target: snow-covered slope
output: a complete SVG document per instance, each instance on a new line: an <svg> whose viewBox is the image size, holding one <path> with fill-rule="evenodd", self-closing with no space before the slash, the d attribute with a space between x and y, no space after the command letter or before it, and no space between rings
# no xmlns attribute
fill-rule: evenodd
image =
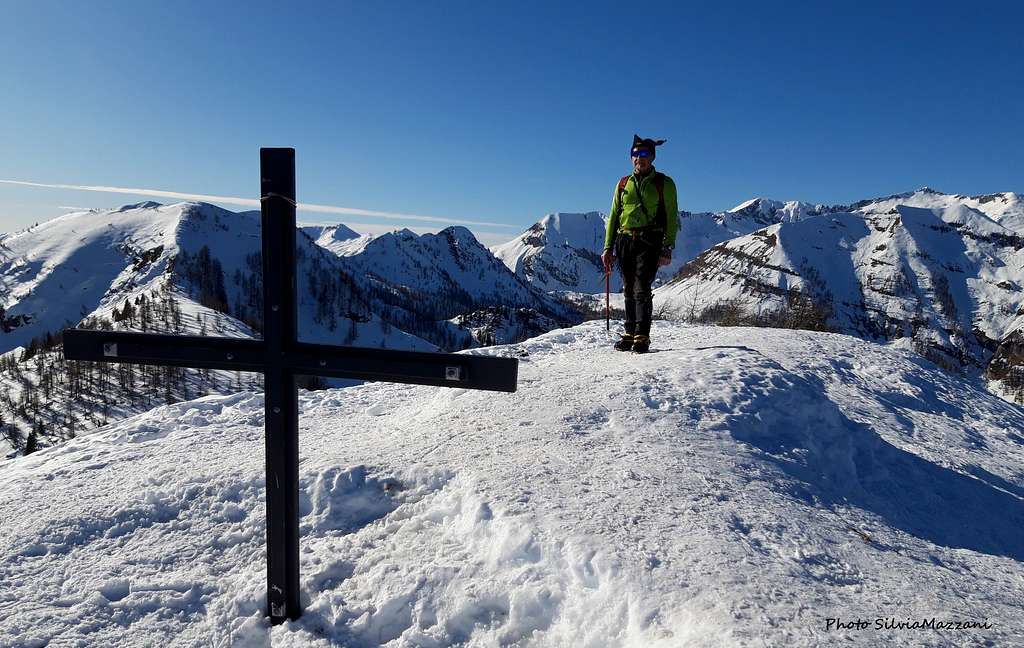
<svg viewBox="0 0 1024 648"><path fill-rule="evenodd" d="M543 290L582 293L599 293L605 290L604 275L600 255L604 245L607 217L599 212L583 213L559 213L547 215L514 240L490 249L511 271ZM746 202L727 212L680 213L676 247L671 264L660 269L654 285L660 284L675 275L684 264L712 246L735 237L744 235L771 224L796 221L826 212L828 208L800 202L781 202L760 198ZM612 281L612 290L621 292L621 278L616 275Z"/></svg>
<svg viewBox="0 0 1024 648"><path fill-rule="evenodd" d="M0 412L0 457L14 449L23 451L34 428L39 445L53 444L110 420L146 410L152 405L240 387L242 380L226 372L191 372L174 376L132 369L88 372L87 389L83 389L59 351L59 331L78 324L165 333L241 337L258 337L262 312L262 280L259 212L236 213L202 203L155 204L144 203L115 210L76 212L0 238ZM309 342L431 351L438 346L384 322L366 292L368 282L343 259L319 247L302 231L297 237L299 328L301 339ZM31 340L50 340L41 351Z"/></svg>
<svg viewBox="0 0 1024 648"><path fill-rule="evenodd" d="M437 318L447 318L488 305L500 305L536 308L560 319L571 319L571 313L508 269L464 227L449 227L435 234L418 235L407 229L399 230L369 239L354 239L360 245L359 249L351 247L343 251L345 261L379 283L382 290L407 295L425 311L433 312Z"/></svg>
<svg viewBox="0 0 1024 648"><path fill-rule="evenodd" d="M682 213L676 243L676 252L673 259L673 264L662 269L663 276L661 283L667 282L678 273L681 267L712 247L735 238L747 235L760 229L782 222L795 222L827 212L826 208L793 201L784 203L765 199L754 199L725 212Z"/></svg>
<svg viewBox="0 0 1024 648"><path fill-rule="evenodd" d="M259 212L236 213L203 203L179 203L165 206L149 202L114 210L73 212L15 234L0 235L0 314L6 323L0 333L0 352L26 345L31 339L75 325L87 315L109 316L116 306L158 290L160 283L169 280L189 298L200 302L201 283L217 284L217 278L207 276L214 266L220 266L221 300L224 311L243 319L243 312L255 317L258 310L254 302L260 271ZM298 274L308 280L299 289L300 329L304 341L339 343L353 323L355 330L348 343L425 350L437 347L399 331L384 333L361 293L353 269L333 255L329 255L300 232L297 238ZM198 262L203 247L209 250L209 261ZM181 266L190 259L197 266L184 271ZM246 328L236 326L238 336L246 334ZM177 276L173 276L172 262L177 263Z"/></svg>
<svg viewBox="0 0 1024 648"><path fill-rule="evenodd" d="M660 298L682 316L698 315L704 310L730 305L752 315L770 313L792 303L797 290L818 303L832 328L871 339L906 339L918 350L953 367L985 367L997 347L1013 333L1024 328L1024 236L960 201L943 199L947 207L921 208L880 201L864 205L864 212L832 212L794 222L783 222L719 244L700 254L657 292ZM915 202L939 196L917 192Z"/></svg>
<svg viewBox="0 0 1024 648"><path fill-rule="evenodd" d="M924 187L915 191L891 196L860 201L851 205L848 209L868 213L885 213L899 205L932 209L944 209L956 206L968 207L984 214L1008 229L1024 234L1024 196L1011 192L1007 192L974 196L969 196L958 194L947 194Z"/></svg>
<svg viewBox="0 0 1024 648"><path fill-rule="evenodd" d="M334 224L330 225L310 225L300 226L300 230L310 237L316 244L333 251L344 248L354 240L361 238L360 234L343 224Z"/></svg>
<svg viewBox="0 0 1024 648"><path fill-rule="evenodd" d="M764 198L756 198L747 201L727 211L725 215L735 218L743 218L763 226L784 222L794 222L825 213L832 210L828 207L820 204L816 205L799 201L789 201L785 202Z"/></svg>
<svg viewBox="0 0 1024 648"><path fill-rule="evenodd" d="M504 244L490 248L493 254L513 272L543 291L572 291L596 293L604 289L603 269L600 259L605 233L605 217L597 212L583 213L557 213L547 215L518 237Z"/></svg>
<svg viewBox="0 0 1024 648"><path fill-rule="evenodd" d="M244 393L166 406L10 463L0 473L0 572L7 609L0 617L0 636L14 645L307 646L508 646L565 647L1018 645L1024 630L1024 478L1024 412L988 393L978 381L951 376L910 353L839 335L798 331L692 327L655 323L658 354L618 355L600 322L555 332L521 344L478 351L521 357L520 391L510 395L379 384L302 395L301 585L307 612L300 620L270 629L262 615L265 604L263 402L260 394ZM876 630L874 619L985 623L963 630ZM829 617L870 619L864 630L829 630Z"/></svg>
<svg viewBox="0 0 1024 648"><path fill-rule="evenodd" d="M183 212L181 204L165 207L152 203L124 206L117 211L91 211L70 213L16 233L0 235L0 308L6 311L0 337L0 351L27 345L31 339L76 323L101 306L108 292L116 292L132 284L139 285L149 283L165 270L167 260L177 252L176 231Z"/></svg>
<svg viewBox="0 0 1024 648"><path fill-rule="evenodd" d="M606 216L598 212L582 213L559 213L547 215L518 237L507 243L490 248L492 252L514 273L541 290L578 293L603 293L605 289L604 273L600 258L605 238ZM671 276L689 257L688 249L678 248L671 265L660 269L656 283ZM685 212L680 218L680 242L694 237L682 234L682 230L691 226ZM612 279L612 290L621 292L621 279L616 276Z"/></svg>

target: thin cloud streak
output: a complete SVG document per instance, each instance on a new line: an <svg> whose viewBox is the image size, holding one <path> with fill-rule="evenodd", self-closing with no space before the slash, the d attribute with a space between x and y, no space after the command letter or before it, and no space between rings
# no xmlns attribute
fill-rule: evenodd
<svg viewBox="0 0 1024 648"><path fill-rule="evenodd" d="M256 199L188 193L149 189L45 183L0 179L0 183L24 186L108 193L127 194L208 202L216 202L260 208L260 201ZM516 226L501 223L472 221L407 214L303 203L298 203L296 207L299 211L382 218L388 219L490 227L511 228Z"/></svg>

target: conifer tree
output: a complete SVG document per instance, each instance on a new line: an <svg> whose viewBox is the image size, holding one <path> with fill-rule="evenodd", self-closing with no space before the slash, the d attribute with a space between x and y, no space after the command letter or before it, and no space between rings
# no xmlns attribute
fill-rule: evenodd
<svg viewBox="0 0 1024 648"><path fill-rule="evenodd" d="M33 453L38 450L38 437L42 429L42 424L37 422L32 428L27 438L23 452L26 456Z"/></svg>

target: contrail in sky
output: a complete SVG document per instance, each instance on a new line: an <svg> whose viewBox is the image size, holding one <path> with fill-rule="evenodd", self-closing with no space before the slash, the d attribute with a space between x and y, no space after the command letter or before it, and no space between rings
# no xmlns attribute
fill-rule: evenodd
<svg viewBox="0 0 1024 648"><path fill-rule="evenodd" d="M216 202L255 207L260 207L259 199L187 193L150 189L41 183L0 179L0 183L25 186L109 193L127 194L208 202ZM298 203L296 208L300 211L359 216L412 221L508 228L516 226L502 223L472 221L417 215L314 204Z"/></svg>

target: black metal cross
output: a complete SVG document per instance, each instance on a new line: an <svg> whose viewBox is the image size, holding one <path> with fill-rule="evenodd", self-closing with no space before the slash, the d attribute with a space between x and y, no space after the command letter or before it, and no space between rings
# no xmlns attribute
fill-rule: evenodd
<svg viewBox="0 0 1024 648"><path fill-rule="evenodd" d="M265 434L267 511L267 581L268 613L273 624L302 615L299 596L298 421L297 374L512 392L517 388L518 361L514 359L438 353L410 352L309 344L298 342L296 284L295 151L290 148L261 148L262 261L264 300L264 340L168 335L71 329L63 332L64 352L67 359L256 372L265 374Z"/></svg>

